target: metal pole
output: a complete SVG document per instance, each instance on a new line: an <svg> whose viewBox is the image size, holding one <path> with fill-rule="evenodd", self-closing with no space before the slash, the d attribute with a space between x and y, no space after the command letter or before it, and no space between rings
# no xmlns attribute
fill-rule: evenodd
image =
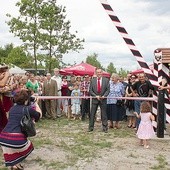
<svg viewBox="0 0 170 170"><path fill-rule="evenodd" d="M158 107L157 111L158 109L157 118L157 137L160 138L164 138L164 116L165 112L164 97L164 92L165 94L164 90L159 90L158 93L159 91L158 98Z"/></svg>

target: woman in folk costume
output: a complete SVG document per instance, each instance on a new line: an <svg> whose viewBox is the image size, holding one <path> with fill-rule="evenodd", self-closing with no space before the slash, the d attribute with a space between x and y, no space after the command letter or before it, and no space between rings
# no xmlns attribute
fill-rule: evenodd
<svg viewBox="0 0 170 170"><path fill-rule="evenodd" d="M22 165L20 163L34 150L33 145L22 132L20 122L24 114L23 109L27 104L29 97L28 92L25 90L19 90L21 91L17 91L14 95L14 102L17 103L13 106L12 106L9 112L9 116L7 125L5 127L0 134L0 144L2 148L5 162L5 165L11 169L12 170L20 170L24 169ZM37 122L41 116L41 111L36 101L36 106L34 110L31 106L27 106L31 118L35 120L35 122Z"/></svg>
<svg viewBox="0 0 170 170"><path fill-rule="evenodd" d="M13 105L12 98L12 91L14 87L13 81L13 77L11 76L10 75L8 70L8 66L0 66L0 133L5 126L7 122L7 114L9 110L12 106Z"/></svg>

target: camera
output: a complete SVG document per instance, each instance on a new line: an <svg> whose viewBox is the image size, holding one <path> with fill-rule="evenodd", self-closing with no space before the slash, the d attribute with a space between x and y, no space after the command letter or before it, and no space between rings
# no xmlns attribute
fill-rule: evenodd
<svg viewBox="0 0 170 170"><path fill-rule="evenodd" d="M36 100L36 98L32 96L31 95L29 99L31 103L32 102L35 102Z"/></svg>
<svg viewBox="0 0 170 170"><path fill-rule="evenodd" d="M27 92L29 97L28 98L28 105L30 105L36 101L36 98L33 96L32 95L31 89L30 91L29 88Z"/></svg>

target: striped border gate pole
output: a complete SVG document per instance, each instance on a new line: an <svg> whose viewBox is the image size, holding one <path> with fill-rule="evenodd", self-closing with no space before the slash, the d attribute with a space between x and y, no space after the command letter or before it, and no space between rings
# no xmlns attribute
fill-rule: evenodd
<svg viewBox="0 0 170 170"><path fill-rule="evenodd" d="M110 18L113 22L118 31L121 35L123 39L133 55L134 56L135 56L138 63L140 65L144 72L146 74L150 81L153 85L158 87L159 85L157 81L157 78L150 69L149 66L148 66L140 52L137 50L136 46L133 41L129 36L126 30L122 25L119 19L116 15L111 7L108 3L107 0L99 0L101 3L103 7L109 16Z"/></svg>
<svg viewBox="0 0 170 170"><path fill-rule="evenodd" d="M158 101L157 105L158 103L157 112L157 137L162 138L164 137L165 121L164 122L165 112L165 104L164 106L165 98L165 90L158 90ZM160 62L162 61L158 62L158 82L161 86L163 82L162 79L163 78L161 73L162 67L162 63Z"/></svg>
<svg viewBox="0 0 170 170"><path fill-rule="evenodd" d="M153 91L153 96L156 100L157 99L157 100L152 102L152 111L155 116L155 121L152 122L154 123L152 123L155 129L156 127L157 129L157 121L156 123L157 116L157 112L158 102L158 96L157 98L158 95L158 91ZM158 80L158 64L157 60L154 59L154 66L153 73L157 78L157 82Z"/></svg>

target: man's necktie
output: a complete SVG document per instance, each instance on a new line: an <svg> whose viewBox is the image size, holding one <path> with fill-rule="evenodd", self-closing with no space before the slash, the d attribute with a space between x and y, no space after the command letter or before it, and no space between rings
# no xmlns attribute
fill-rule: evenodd
<svg viewBox="0 0 170 170"><path fill-rule="evenodd" d="M101 90L100 77L99 79L98 77L97 82L97 92L100 93L101 91Z"/></svg>

